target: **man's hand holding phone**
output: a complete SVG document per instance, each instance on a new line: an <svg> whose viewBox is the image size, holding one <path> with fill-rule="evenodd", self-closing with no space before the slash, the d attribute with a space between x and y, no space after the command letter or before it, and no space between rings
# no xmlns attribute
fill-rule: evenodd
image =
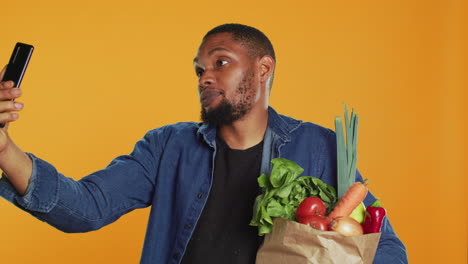
<svg viewBox="0 0 468 264"><path fill-rule="evenodd" d="M7 66L3 70L0 77L0 101L5 100L15 101L13 100L20 95L21 91L18 89L14 89L14 87L20 88L20 86L30 59L32 55L34 48L32 45L18 42L15 46L12 53ZM6 123L4 121L10 122L15 120L18 118L18 114L10 111L22 110L22 103L0 104L0 128L4 127Z"/></svg>
<svg viewBox="0 0 468 264"><path fill-rule="evenodd" d="M18 112L23 109L23 104L14 100L21 96L22 92L19 87L21 82L33 50L33 46L21 43L17 43L7 66L0 72L0 168L11 183L20 194L24 194L26 192L32 172L32 162L28 155L19 148L8 135L8 124L18 119Z"/></svg>

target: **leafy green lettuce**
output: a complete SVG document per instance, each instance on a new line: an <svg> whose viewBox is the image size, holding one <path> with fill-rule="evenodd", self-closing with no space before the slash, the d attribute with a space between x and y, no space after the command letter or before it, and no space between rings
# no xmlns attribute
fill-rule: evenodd
<svg viewBox="0 0 468 264"><path fill-rule="evenodd" d="M263 173L258 179L259 186L262 188L262 194L256 197L254 204L253 216L249 225L258 227L258 232L260 236L271 232L274 217L281 217L295 222L295 212L300 203L306 198L312 196L316 196L322 199L327 207L327 214L331 211L337 200L336 190L319 179L311 176L298 176L305 170L294 162L283 158L277 158L272 160L273 167L269 177Z"/></svg>

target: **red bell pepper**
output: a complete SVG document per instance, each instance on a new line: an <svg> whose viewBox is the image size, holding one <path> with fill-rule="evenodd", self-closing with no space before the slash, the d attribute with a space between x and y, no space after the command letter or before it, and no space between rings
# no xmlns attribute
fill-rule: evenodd
<svg viewBox="0 0 468 264"><path fill-rule="evenodd" d="M382 226L383 220L386 214L386 212L385 208L381 207L379 200L376 200L374 203L366 208L366 216L363 224L364 234L374 233L378 233L381 232L381 228Z"/></svg>

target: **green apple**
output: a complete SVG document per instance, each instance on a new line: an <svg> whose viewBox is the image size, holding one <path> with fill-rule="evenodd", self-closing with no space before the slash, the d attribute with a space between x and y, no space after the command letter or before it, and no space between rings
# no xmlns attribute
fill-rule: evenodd
<svg viewBox="0 0 468 264"><path fill-rule="evenodd" d="M366 209L364 204L362 201L352 212L349 216L357 221L362 224L364 221L366 213Z"/></svg>

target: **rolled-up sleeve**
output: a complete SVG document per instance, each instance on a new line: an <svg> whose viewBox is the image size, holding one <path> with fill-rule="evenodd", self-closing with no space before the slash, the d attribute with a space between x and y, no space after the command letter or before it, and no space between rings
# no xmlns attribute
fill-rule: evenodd
<svg viewBox="0 0 468 264"><path fill-rule="evenodd" d="M56 205L58 197L57 193L58 191L58 174L56 170L53 166L30 153L26 153L32 159L32 175L31 175L26 193L22 196L18 193L8 180L8 178L3 174L0 180L0 195L17 206L25 210L38 212L47 213Z"/></svg>

